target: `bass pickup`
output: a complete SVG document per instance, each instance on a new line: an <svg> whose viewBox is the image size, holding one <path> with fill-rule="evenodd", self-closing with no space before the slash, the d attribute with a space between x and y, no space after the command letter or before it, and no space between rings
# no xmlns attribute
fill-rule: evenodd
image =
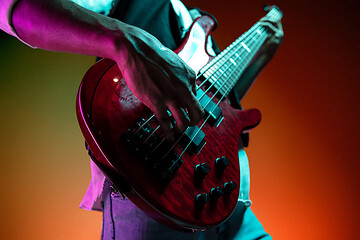
<svg viewBox="0 0 360 240"><path fill-rule="evenodd" d="M196 96L200 104L204 109L205 113L205 119L208 119L208 122L213 126L219 126L219 125L223 119L223 116L222 111L214 101L200 88L198 88L197 91L197 96Z"/></svg>

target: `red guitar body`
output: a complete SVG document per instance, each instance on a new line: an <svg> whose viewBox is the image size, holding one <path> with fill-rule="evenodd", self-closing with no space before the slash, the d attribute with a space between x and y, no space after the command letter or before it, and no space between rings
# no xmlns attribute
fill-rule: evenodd
<svg viewBox="0 0 360 240"><path fill-rule="evenodd" d="M170 177L163 177L154 165L161 163L161 159L149 160L143 150L140 144L132 142L133 138L127 137L139 120L149 118L152 114L132 93L123 78L115 62L107 59L103 59L90 68L84 77L80 86L77 98L77 116L84 137L89 146L97 164L118 189L124 193L131 201L150 216L162 223L180 230L204 230L220 224L230 216L236 206L239 193L240 179L240 174L238 154L238 142L241 133L254 127L260 122L261 116L259 111L255 109L247 110L237 110L231 107L227 99L223 99L218 106L222 111L223 119L218 126L205 123L201 130L205 135L204 139L206 143L198 153L191 151L184 151L184 145L176 145L172 152L183 160ZM214 24L213 20L207 16L203 16L195 21L188 34L185 42L176 52L196 71L209 62L212 58L205 49L207 39ZM225 156L231 164L223 169L216 171L215 160ZM205 163L209 168L209 172L203 176L196 175L195 167ZM221 189L217 196L210 194L212 189ZM195 46L198 58L189 53ZM224 184L231 183L231 187L225 190ZM214 101L219 102L218 97L214 95ZM149 125L153 126L155 121L150 121ZM201 126L203 119L197 126ZM202 41L191 41L197 39Z"/></svg>

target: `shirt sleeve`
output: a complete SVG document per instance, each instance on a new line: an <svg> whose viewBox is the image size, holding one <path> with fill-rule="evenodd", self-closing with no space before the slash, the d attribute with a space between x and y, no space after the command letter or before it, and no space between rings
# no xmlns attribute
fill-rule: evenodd
<svg viewBox="0 0 360 240"><path fill-rule="evenodd" d="M17 37L17 35L15 31L12 26L11 19L11 17L12 9L14 5L18 0L0 0L0 28L5 32L9 34Z"/></svg>
<svg viewBox="0 0 360 240"><path fill-rule="evenodd" d="M19 39L20 41L29 46L32 48L36 48L36 47L31 45L20 38L16 32L12 24L12 14L13 8L15 5L19 0L0 0L0 29L9 34Z"/></svg>
<svg viewBox="0 0 360 240"><path fill-rule="evenodd" d="M15 5L19 0L0 0L0 29L9 34L19 39L20 41L33 48L35 48L36 47L32 46L26 42L21 39L16 32L12 24L12 12ZM100 0L96 1L92 0L71 0L79 5L95 12L101 13L107 15L108 15L111 9L119 0Z"/></svg>

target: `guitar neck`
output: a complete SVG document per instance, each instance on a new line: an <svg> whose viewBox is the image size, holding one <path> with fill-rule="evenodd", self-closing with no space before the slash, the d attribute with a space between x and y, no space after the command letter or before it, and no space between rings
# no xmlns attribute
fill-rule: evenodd
<svg viewBox="0 0 360 240"><path fill-rule="evenodd" d="M224 98L228 95L255 55L270 34L260 22L258 22L242 35L204 67L200 71L200 73L211 86L216 89L216 94L221 94ZM282 16L282 12L277 7L273 7L268 13L267 16L280 20Z"/></svg>

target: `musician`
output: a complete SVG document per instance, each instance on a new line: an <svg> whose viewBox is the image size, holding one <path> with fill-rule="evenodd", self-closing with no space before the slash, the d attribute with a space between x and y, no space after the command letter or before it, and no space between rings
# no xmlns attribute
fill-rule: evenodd
<svg viewBox="0 0 360 240"><path fill-rule="evenodd" d="M2 30L14 36L31 47L60 52L67 52L101 57L111 59L115 61L131 90L155 115L164 133L169 140L173 140L175 131L182 132L189 126L197 124L202 117L204 111L195 97L195 72L189 67L172 51L180 45L186 31L195 17L203 13L195 9L189 11L179 0L53 0L49 1L39 0L0 0L0 25ZM271 239L249 208L249 183L248 162L242 162L240 199L235 211L229 220L217 227L203 232L188 233L175 231L154 221L133 205L129 200L121 198L118 192L111 190L111 184L97 167L91 162L92 179L81 205L83 209L103 211L103 222L102 239ZM272 58L282 42L283 34L281 23L264 17L261 23L274 33L261 48L255 58L247 69L234 89L233 96L239 101L245 93L242 89L248 89L256 77ZM209 52L217 52L216 44L212 43L207 46ZM176 125L172 126L167 110L171 112L176 121Z"/></svg>

